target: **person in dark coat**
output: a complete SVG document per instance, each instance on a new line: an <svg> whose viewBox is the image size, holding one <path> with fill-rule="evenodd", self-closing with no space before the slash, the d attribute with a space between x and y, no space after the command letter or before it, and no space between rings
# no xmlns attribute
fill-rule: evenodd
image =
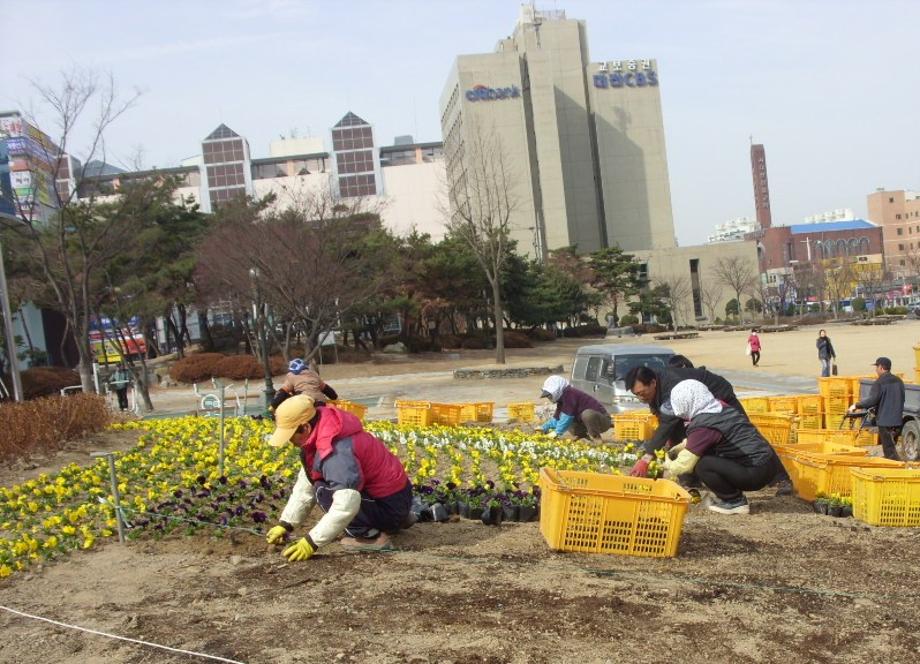
<svg viewBox="0 0 920 664"><path fill-rule="evenodd" d="M903 412L905 400L905 389L903 381L897 376L891 373L891 360L886 357L879 357L874 364L878 378L872 386L870 393L866 399L855 403L849 407L850 412L857 410L875 409L875 417L884 456L889 459L900 460L896 448L896 442L903 424Z"/></svg>
<svg viewBox="0 0 920 664"><path fill-rule="evenodd" d="M832 343L825 330L821 328L816 344L819 360L821 364L821 377L829 377L831 374L831 367L834 360L836 360L836 354Z"/></svg>
<svg viewBox="0 0 920 664"><path fill-rule="evenodd" d="M717 398L747 417L742 405L738 400L730 383L724 378L705 369L673 368L657 371L648 367L633 367L624 378L625 387L634 393L659 418L659 425L649 440L643 444L644 455L637 461L630 474L634 476L646 476L649 464L654 458L656 451L665 447L667 443L676 444L686 437L685 423L671 412L669 401L673 387L683 380L692 379L702 382Z"/></svg>
<svg viewBox="0 0 920 664"><path fill-rule="evenodd" d="M748 501L743 492L761 489L774 479L781 465L775 451L761 434L741 412L723 405L702 382L690 379L679 382L670 392L670 404L675 415L686 422L687 439L673 447L664 463L665 470L674 478L693 472L714 494L705 503L709 510L723 514L748 514L750 509Z"/></svg>
<svg viewBox="0 0 920 664"><path fill-rule="evenodd" d="M605 407L594 397L574 387L562 376L550 376L543 384L541 396L556 403L555 415L541 426L540 430L554 437L562 436L570 429L576 439L587 437L596 442L600 442L602 434L612 427L611 417Z"/></svg>

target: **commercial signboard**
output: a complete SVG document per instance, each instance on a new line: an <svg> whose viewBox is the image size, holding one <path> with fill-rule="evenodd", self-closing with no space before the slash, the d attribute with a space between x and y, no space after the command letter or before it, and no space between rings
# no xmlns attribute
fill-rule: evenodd
<svg viewBox="0 0 920 664"><path fill-rule="evenodd" d="M0 139L0 215L11 216L16 216L16 208L13 194L9 164L9 156L5 140Z"/></svg>

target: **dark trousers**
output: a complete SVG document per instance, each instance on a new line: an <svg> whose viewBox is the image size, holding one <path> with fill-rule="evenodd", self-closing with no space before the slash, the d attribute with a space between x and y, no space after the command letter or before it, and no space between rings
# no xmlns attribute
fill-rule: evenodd
<svg viewBox="0 0 920 664"><path fill-rule="evenodd" d="M751 353L751 357L753 366L757 366L759 362L760 356L761 355L760 351L753 351L752 349Z"/></svg>
<svg viewBox="0 0 920 664"><path fill-rule="evenodd" d="M571 426L571 430L576 439L589 437L594 438L598 437L612 427L611 416L590 409L586 409L580 413L579 420L574 421Z"/></svg>
<svg viewBox="0 0 920 664"><path fill-rule="evenodd" d="M879 438L882 448L884 457L893 460L900 460L896 448L896 441L900 433L900 427L886 427L878 426Z"/></svg>
<svg viewBox="0 0 920 664"><path fill-rule="evenodd" d="M383 498L372 498L363 493L360 510L346 529L347 534L352 537L372 538L377 536L380 531L389 532L398 532L409 514L412 502L412 484L408 482L402 490ZM317 502L324 511L328 512L332 503L334 491L323 481L315 481L314 486Z"/></svg>
<svg viewBox="0 0 920 664"><path fill-rule="evenodd" d="M723 501L735 500L741 496L743 491L759 490L771 482L778 472L780 465L778 458L774 455L768 462L758 466L744 466L732 460L713 455L704 455L695 466L695 473L699 479Z"/></svg>
<svg viewBox="0 0 920 664"><path fill-rule="evenodd" d="M117 395L118 402L120 410L124 411L128 409L128 395L127 397L128 387L122 388L116 388L115 391Z"/></svg>

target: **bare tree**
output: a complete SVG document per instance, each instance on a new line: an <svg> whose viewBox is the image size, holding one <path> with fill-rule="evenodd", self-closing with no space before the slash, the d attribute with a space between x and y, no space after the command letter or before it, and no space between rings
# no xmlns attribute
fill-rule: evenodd
<svg viewBox="0 0 920 664"><path fill-rule="evenodd" d="M63 73L57 87L31 82L44 114L52 117L57 130L49 140L49 135L33 117L26 117L19 128L20 135L31 139L28 145L35 146L27 161L31 195L15 198L19 219L5 224L7 231L15 235L14 251L23 255L46 285L51 305L64 315L68 331L74 336L79 358L78 368L84 393L94 391L89 330L96 284L100 283L99 273L132 237L135 228L114 215L101 216L94 213L95 197L91 194L84 200L78 199L78 186L69 186L70 179L80 184L85 178L87 166L92 160L105 159L105 134L111 125L137 101L138 91L122 99L111 75L101 79L96 73L74 69ZM79 132L88 135L88 146L79 156L83 162L79 168L72 168L77 162L71 159L71 143ZM50 198L56 209L49 215L43 214L42 196Z"/></svg>
<svg viewBox="0 0 920 664"><path fill-rule="evenodd" d="M872 301L871 315L874 316L877 314L879 300L882 299L878 296L883 293L885 285L890 281L890 275L884 268L884 263L879 264L863 264L856 274L859 286L863 291L864 297L867 301Z"/></svg>
<svg viewBox="0 0 920 664"><path fill-rule="evenodd" d="M512 169L500 136L495 131L485 131L481 126L471 126L466 140L461 145L453 141L446 145L448 162L455 160L459 163L455 171L448 174L448 208L445 212L450 232L463 240L471 248L491 287L494 323L496 338L496 363L505 364L503 325L503 305L501 291L501 273L510 252L511 219L519 204L516 174Z"/></svg>
<svg viewBox="0 0 920 664"><path fill-rule="evenodd" d="M739 316L743 323L744 313L744 306L742 300L742 295L751 291L755 284L757 274L751 263L739 257L721 257L711 269L717 281L731 290L735 295L739 308Z"/></svg>
<svg viewBox="0 0 920 664"><path fill-rule="evenodd" d="M839 313L840 301L847 298L851 295L854 283L854 275L850 263L844 258L833 259L833 262L823 269L828 292L833 310L835 319L839 317Z"/></svg>
<svg viewBox="0 0 920 664"><path fill-rule="evenodd" d="M679 325L687 319L687 302L692 293L690 283L687 277L683 276L673 276L668 278L657 280L656 285L661 287L663 296L666 303L671 312L673 330L677 331Z"/></svg>
<svg viewBox="0 0 920 664"><path fill-rule="evenodd" d="M710 279L701 280L700 285L700 295L702 302L708 313L710 322L714 322L717 317L718 307L722 300L724 291L721 285L714 277Z"/></svg>

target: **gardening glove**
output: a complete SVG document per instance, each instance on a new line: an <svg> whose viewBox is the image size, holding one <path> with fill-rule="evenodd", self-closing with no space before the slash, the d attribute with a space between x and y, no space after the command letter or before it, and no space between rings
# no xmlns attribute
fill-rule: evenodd
<svg viewBox="0 0 920 664"><path fill-rule="evenodd" d="M293 527L289 524L283 522L271 528L266 535L266 541L270 544L279 544L286 540L288 533L292 531Z"/></svg>
<svg viewBox="0 0 920 664"><path fill-rule="evenodd" d="M346 528L360 511L362 499L360 493L353 489L336 489L333 494L332 503L326 513L309 532L309 538L317 547L322 546L333 541L344 532Z"/></svg>
<svg viewBox="0 0 920 664"><path fill-rule="evenodd" d="M646 477L648 472L648 468L651 460L647 460L645 457L641 457L636 463L633 467L630 472L630 476L635 477Z"/></svg>
<svg viewBox="0 0 920 664"><path fill-rule="evenodd" d="M308 560L316 551L316 546L310 541L308 537L304 537L285 549L283 554L289 562Z"/></svg>
<svg viewBox="0 0 920 664"><path fill-rule="evenodd" d="M699 460L699 456L683 448L673 461L670 457L666 457L664 463L664 468L672 478L691 472Z"/></svg>
<svg viewBox="0 0 920 664"><path fill-rule="evenodd" d="M683 441L675 445L668 449L667 456L672 459L676 459L679 453L686 448L687 441L685 438Z"/></svg>

